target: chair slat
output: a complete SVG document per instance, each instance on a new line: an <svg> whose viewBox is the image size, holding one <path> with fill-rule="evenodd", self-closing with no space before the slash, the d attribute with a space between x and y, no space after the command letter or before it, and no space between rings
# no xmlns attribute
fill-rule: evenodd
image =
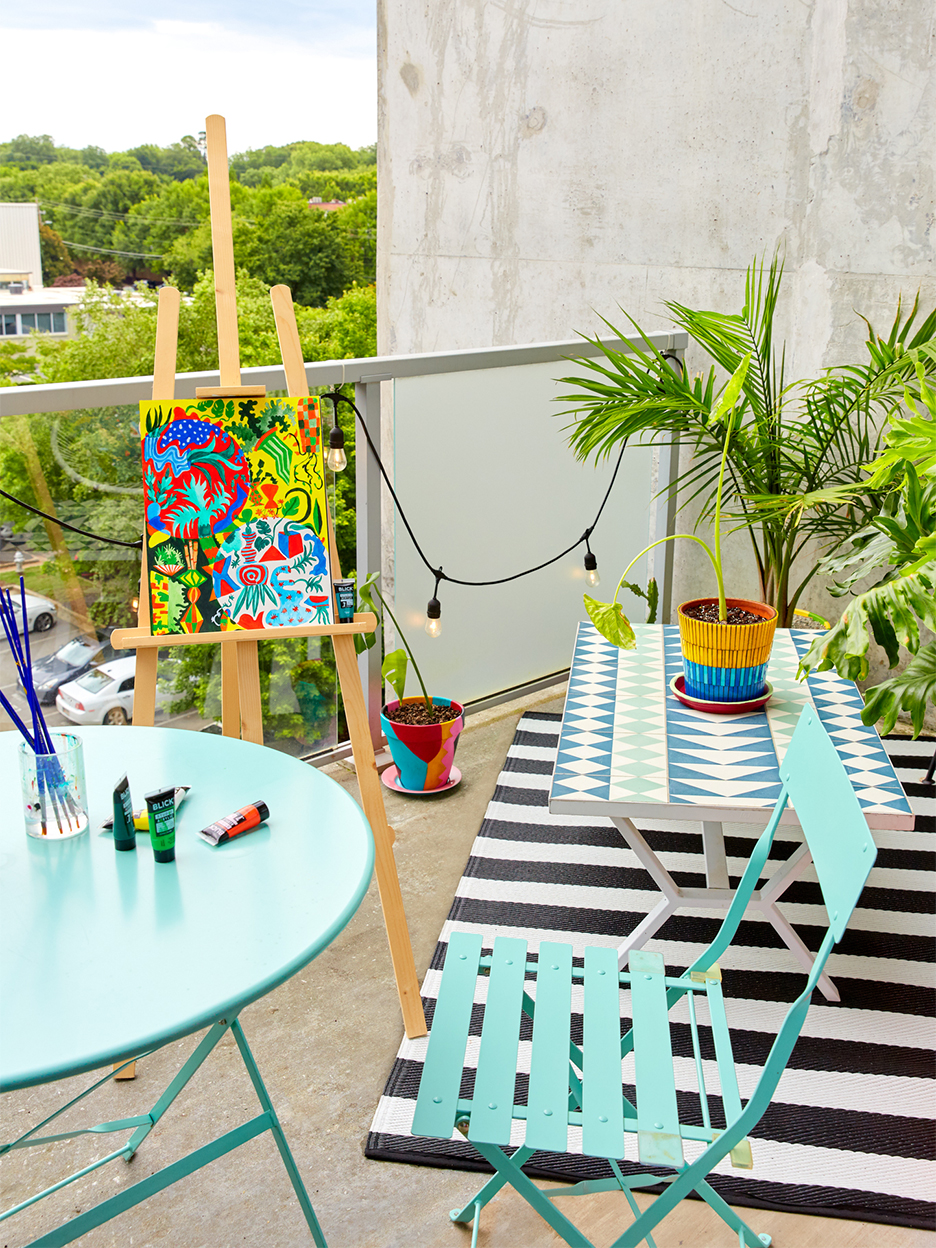
<svg viewBox="0 0 936 1248"><path fill-rule="evenodd" d="M629 956L631 986L637 1095L639 1160L644 1164L661 1164L679 1167L683 1161L669 1023L664 961L660 954L647 951L632 951Z"/></svg>
<svg viewBox="0 0 936 1248"><path fill-rule="evenodd" d="M453 932L450 937L422 1075L412 1129L415 1135L447 1139L453 1134L482 941L481 933Z"/></svg>
<svg viewBox="0 0 936 1248"><path fill-rule="evenodd" d="M494 943L468 1137L472 1141L493 1144L509 1144L513 1109L520 1021L526 964L527 942L518 938L497 937Z"/></svg>
<svg viewBox="0 0 936 1248"><path fill-rule="evenodd" d="M562 1153L567 1150L568 1101L569 1095L572 947L566 943L542 942L539 949L526 1134L526 1143L529 1147Z"/></svg>
<svg viewBox="0 0 936 1248"><path fill-rule="evenodd" d="M583 1042L583 1152L588 1155L619 1159L624 1156L624 1138L618 965L616 951L612 948L587 947L585 951Z"/></svg>

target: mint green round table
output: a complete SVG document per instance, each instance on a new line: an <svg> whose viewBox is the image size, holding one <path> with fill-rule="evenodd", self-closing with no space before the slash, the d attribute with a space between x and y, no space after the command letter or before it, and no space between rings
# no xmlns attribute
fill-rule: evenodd
<svg viewBox="0 0 936 1248"><path fill-rule="evenodd" d="M0 792L6 794L0 827L0 1092L23 1088L134 1058L206 1027L208 1033L148 1116L103 1125L109 1130L134 1129L129 1141L96 1165L120 1156L128 1158L224 1034L232 1030L264 1111L258 1117L35 1242L62 1245L263 1131L272 1130L316 1243L326 1244L236 1016L241 1009L293 975L331 942L354 914L369 884L374 854L372 835L361 809L341 787L315 769L282 753L238 740L208 734L153 728L74 728L84 743L91 830L79 837L54 845L26 836L19 799L17 732L0 733ZM136 851L118 853L100 824L111 814L113 786L126 770L136 809L148 790L186 783L193 787L178 814L175 863L155 864L147 833L138 834ZM268 824L225 845L212 847L196 835L201 827L260 798L270 807ZM30 1135L1 1150L42 1142Z"/></svg>

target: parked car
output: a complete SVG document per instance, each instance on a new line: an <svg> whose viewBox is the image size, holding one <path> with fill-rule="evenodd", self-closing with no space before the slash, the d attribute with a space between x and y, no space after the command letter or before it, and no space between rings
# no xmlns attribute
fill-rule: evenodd
<svg viewBox="0 0 936 1248"><path fill-rule="evenodd" d="M53 704L60 686L76 679L94 667L133 653L127 650L116 650L111 646L108 633L99 630L96 637L80 635L71 639L53 653L33 661L33 671L35 686L40 703Z"/></svg>
<svg viewBox="0 0 936 1248"><path fill-rule="evenodd" d="M25 595L28 631L41 633L47 631L53 627L57 619L57 604L53 601L27 592ZM22 631L22 617L19 592L18 588L10 587L14 589L12 594L14 610L19 630Z"/></svg>
<svg viewBox="0 0 936 1248"><path fill-rule="evenodd" d="M63 684L58 690L54 703L59 712L76 724L86 725L99 724L115 726L128 723L132 713L136 656L116 659L93 668L74 680Z"/></svg>

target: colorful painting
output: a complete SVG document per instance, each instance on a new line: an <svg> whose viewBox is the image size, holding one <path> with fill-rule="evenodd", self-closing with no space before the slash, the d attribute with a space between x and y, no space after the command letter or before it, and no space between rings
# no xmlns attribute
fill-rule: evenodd
<svg viewBox="0 0 936 1248"><path fill-rule="evenodd" d="M152 632L163 634L270 628L333 622L331 580L327 544L327 509L319 402L317 398L283 399L273 398L140 403L140 413Z"/></svg>

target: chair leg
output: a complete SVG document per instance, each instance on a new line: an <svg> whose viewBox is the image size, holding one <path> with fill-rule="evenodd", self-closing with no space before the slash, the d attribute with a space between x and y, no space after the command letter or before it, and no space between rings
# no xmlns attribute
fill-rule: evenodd
<svg viewBox="0 0 936 1248"><path fill-rule="evenodd" d="M625 1195L627 1200L636 1220L640 1215L641 1211L626 1180L623 1175L617 1162L609 1158L609 1163L612 1169L613 1173ZM649 1232L644 1239L649 1248L656 1248L655 1242Z"/></svg>
<svg viewBox="0 0 936 1248"><path fill-rule="evenodd" d="M514 1188L571 1248L594 1248L593 1244L567 1219L524 1173L514 1158L508 1158L498 1146L472 1141L473 1146Z"/></svg>
<svg viewBox="0 0 936 1248"><path fill-rule="evenodd" d="M507 1174L495 1173L475 1195L460 1209L452 1210L449 1215L452 1221L458 1223L467 1223L477 1216L474 1211L485 1206L509 1180ZM532 1154L536 1150L524 1146L518 1149L513 1158L516 1165L521 1166Z"/></svg>
<svg viewBox="0 0 936 1248"><path fill-rule="evenodd" d="M694 1188L699 1194L722 1219L738 1233L740 1248L756 1248L761 1245L768 1246L771 1242L771 1236L765 1233L759 1234L749 1227L731 1207L706 1181L702 1181Z"/></svg>

